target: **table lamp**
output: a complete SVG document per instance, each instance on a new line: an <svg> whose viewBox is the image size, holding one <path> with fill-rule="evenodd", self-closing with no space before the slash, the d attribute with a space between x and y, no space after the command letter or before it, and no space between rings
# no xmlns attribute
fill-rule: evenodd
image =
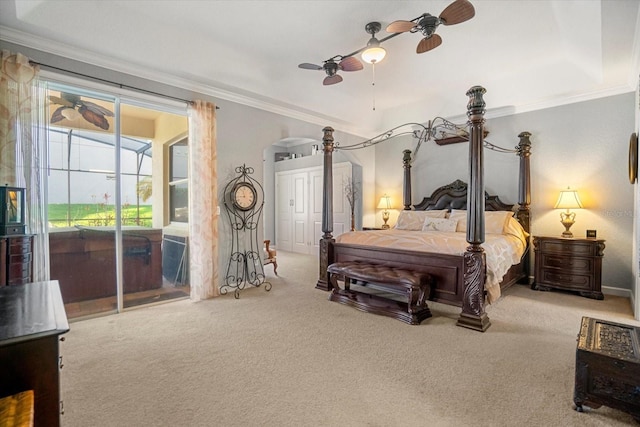
<svg viewBox="0 0 640 427"><path fill-rule="evenodd" d="M388 229L391 227L386 223L389 219L390 214L388 209L392 209L392 202L389 196L385 194L381 198L378 204L377 209L383 209L382 218L384 222L381 228L384 229Z"/></svg>
<svg viewBox="0 0 640 427"><path fill-rule="evenodd" d="M561 222L566 230L562 233L562 237L568 238L572 238L574 234L569 230L574 223L575 216L575 212L570 212L570 209L577 209L583 207L581 203L576 190L570 190L569 186L566 190L561 191L557 202L554 207L557 209L566 209L566 212L560 212Z"/></svg>

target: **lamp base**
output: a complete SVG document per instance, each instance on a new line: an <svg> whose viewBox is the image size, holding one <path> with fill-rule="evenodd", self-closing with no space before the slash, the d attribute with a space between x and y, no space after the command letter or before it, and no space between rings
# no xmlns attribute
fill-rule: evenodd
<svg viewBox="0 0 640 427"><path fill-rule="evenodd" d="M390 227L387 223L387 222L389 219L390 215L389 211L385 210L383 213L382 218L384 223L383 224L381 227L383 229L389 229Z"/></svg>
<svg viewBox="0 0 640 427"><path fill-rule="evenodd" d="M571 226L575 223L574 218L575 220L575 213L571 212L573 213L562 213L560 214L561 220L562 225L565 227L565 231L562 233L562 237L565 238L573 238L573 234L570 230Z"/></svg>

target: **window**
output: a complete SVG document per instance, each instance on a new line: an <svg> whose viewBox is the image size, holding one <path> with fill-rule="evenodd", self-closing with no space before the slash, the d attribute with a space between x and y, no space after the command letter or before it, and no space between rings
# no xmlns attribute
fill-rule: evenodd
<svg viewBox="0 0 640 427"><path fill-rule="evenodd" d="M169 193L170 221L175 222L188 223L188 139L184 138L178 142L173 144L169 148Z"/></svg>

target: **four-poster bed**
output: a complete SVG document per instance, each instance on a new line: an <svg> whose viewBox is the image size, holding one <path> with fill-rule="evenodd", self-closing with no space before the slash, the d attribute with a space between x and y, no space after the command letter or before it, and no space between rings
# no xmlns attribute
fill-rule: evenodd
<svg viewBox="0 0 640 427"><path fill-rule="evenodd" d="M399 248L393 248L336 242L332 235L332 187L332 153L335 148L332 127L323 128L324 172L324 189L322 226L323 236L320 242L319 278L316 287L326 291L334 290L336 283L327 270L330 265L336 263L344 264L363 262L373 265L381 265L401 269L406 272L428 275L431 281L430 300L456 305L462 308L457 325L484 332L491 325L485 310L487 271L487 254L483 245L485 241L485 211L513 211L514 205L506 205L496 196L488 196L484 189L484 122L485 104L483 98L484 88L476 86L468 90L469 162L469 185L459 181L439 188L430 196L413 206L411 200L411 152L405 149L403 160L404 172L403 203L406 210L437 210L466 209L466 243L461 255L436 251L428 252ZM528 131L519 135L520 141L514 152L520 157L519 192L517 210L513 213L528 237L530 210L530 144ZM499 287L504 289L529 275L527 240L525 236L523 256L505 273ZM343 299L338 292L333 292L331 299L351 304L352 295ZM368 310L367 303L361 301L356 307L365 311L379 312L379 308ZM392 317L403 319L390 308Z"/></svg>

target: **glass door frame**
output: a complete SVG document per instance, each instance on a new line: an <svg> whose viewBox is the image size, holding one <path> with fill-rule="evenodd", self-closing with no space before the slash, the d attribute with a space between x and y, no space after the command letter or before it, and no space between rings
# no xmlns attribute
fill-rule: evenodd
<svg viewBox="0 0 640 427"><path fill-rule="evenodd" d="M46 90L62 90L66 89L76 94L114 103L114 131L115 191L115 244L116 286L116 312L119 313L125 310L124 303L124 265L122 219L122 166L121 151L122 147L121 140L121 107L123 103L134 106L167 112L188 117L187 106L183 103L149 95L139 93L101 83L93 82L66 75L43 71L40 79L46 83Z"/></svg>

